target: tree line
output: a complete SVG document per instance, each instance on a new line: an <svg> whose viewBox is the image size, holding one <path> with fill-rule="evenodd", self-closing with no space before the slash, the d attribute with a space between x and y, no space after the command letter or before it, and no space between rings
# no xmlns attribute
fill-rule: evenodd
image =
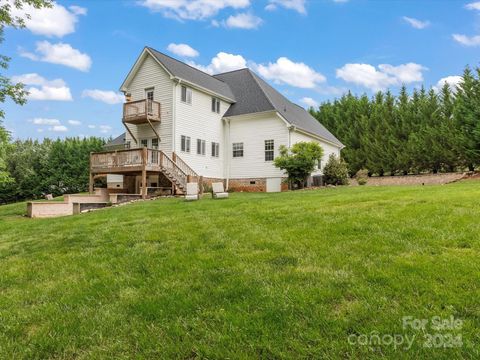
<svg viewBox="0 0 480 360"><path fill-rule="evenodd" d="M441 89L431 88L428 92L424 87L417 89L410 95L404 85L396 97L389 91L376 93L371 99L367 95L357 96L348 93L338 99L321 104L318 109L310 109L311 114L333 133L346 147L342 151L342 155L348 164L350 174L354 176L360 169L367 169L370 175L388 175L430 172L456 171L468 169L472 172L480 163L480 67L473 70L466 66L463 75L463 81L452 88L446 82Z"/></svg>
<svg viewBox="0 0 480 360"><path fill-rule="evenodd" d="M0 203L19 201L25 199L33 199L40 198L47 194L60 195L67 193L76 193L88 190L89 178L89 160L90 152L101 151L105 143L104 139L95 137L83 138L70 138L53 140L45 139L41 142L36 140L23 140L9 141L8 133L0 125Z"/></svg>

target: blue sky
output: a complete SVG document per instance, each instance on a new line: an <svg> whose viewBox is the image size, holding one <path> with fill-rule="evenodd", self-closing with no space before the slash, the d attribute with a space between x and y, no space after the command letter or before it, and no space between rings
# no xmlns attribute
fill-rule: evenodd
<svg viewBox="0 0 480 360"><path fill-rule="evenodd" d="M78 136L115 136L124 131L121 124L122 97L118 89L143 47L150 46L212 73L249 66L294 102L307 106L340 96L347 90L372 95L375 91L389 88L395 93L403 82L411 89L421 86L437 86L441 80L456 84L466 64L477 67L480 53L480 2L429 0L409 1L323 0L165 0L114 1L109 0L58 1L52 10L28 10L32 17L24 30L7 29L1 53L13 57L7 74L25 83L30 92L29 102L21 108L7 101L5 125L15 138L32 138Z"/></svg>

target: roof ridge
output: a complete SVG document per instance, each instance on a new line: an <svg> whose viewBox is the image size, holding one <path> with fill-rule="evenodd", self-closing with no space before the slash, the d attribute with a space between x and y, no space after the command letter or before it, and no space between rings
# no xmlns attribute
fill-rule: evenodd
<svg viewBox="0 0 480 360"><path fill-rule="evenodd" d="M171 56L167 54L157 50L149 46L146 46L147 49L152 50L169 58L173 60L183 64L197 71L209 76L210 77L216 80L226 84L223 80L219 79L218 79L213 75L199 69L185 62Z"/></svg>
<svg viewBox="0 0 480 360"><path fill-rule="evenodd" d="M247 71L254 80L259 87L269 103L272 107L274 109L278 112L278 110L275 106L270 98L261 85L257 79L258 75L249 69Z"/></svg>
<svg viewBox="0 0 480 360"><path fill-rule="evenodd" d="M243 68L237 69L229 71L216 74L213 75L213 77L219 76L222 75L231 73L240 71L249 70L251 70L247 67L245 67Z"/></svg>

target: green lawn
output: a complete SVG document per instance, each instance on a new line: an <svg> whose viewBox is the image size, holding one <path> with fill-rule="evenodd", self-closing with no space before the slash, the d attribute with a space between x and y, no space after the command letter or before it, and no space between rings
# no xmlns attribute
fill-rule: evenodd
<svg viewBox="0 0 480 360"><path fill-rule="evenodd" d="M137 203L70 217L53 219L29 219L22 217L26 207L24 203L0 207L0 359L34 358L77 359L159 359L180 358L236 359L399 358L480 358L480 182L468 181L442 186L394 187L351 187L273 194L231 194L230 200L209 200L187 203L179 199L166 199ZM463 327L451 330L433 330L430 322L424 331L402 327L403 316L424 319L454 317L463 321ZM429 335L437 334L436 344L453 345L449 335L461 336L463 345L448 349L424 347ZM388 336L416 337L409 351L388 344ZM381 335L387 344L359 345L362 334L373 340L372 334Z"/></svg>

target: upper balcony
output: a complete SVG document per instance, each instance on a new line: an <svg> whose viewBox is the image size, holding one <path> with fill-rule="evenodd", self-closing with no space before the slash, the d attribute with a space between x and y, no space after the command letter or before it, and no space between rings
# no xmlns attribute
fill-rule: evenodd
<svg viewBox="0 0 480 360"><path fill-rule="evenodd" d="M124 103L123 108L123 122L126 123L138 125L153 122L161 122L161 103L151 100L138 100L140 101L135 101Z"/></svg>

